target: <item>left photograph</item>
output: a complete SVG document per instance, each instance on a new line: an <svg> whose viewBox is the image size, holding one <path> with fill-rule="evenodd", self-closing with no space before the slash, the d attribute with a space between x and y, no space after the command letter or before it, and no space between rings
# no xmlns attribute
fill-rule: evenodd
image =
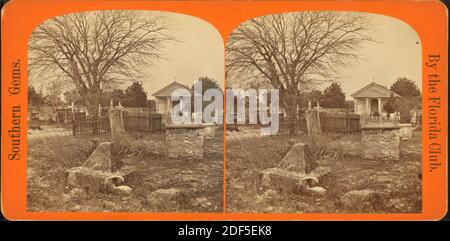
<svg viewBox="0 0 450 241"><path fill-rule="evenodd" d="M208 108L212 101L223 101L224 77L224 46L220 33L210 24L198 18L181 14L155 11L109 10L71 13L46 20L36 27L30 35L28 49L28 105L27 210L34 212L223 212L223 125L220 110ZM199 98L209 90L215 90L215 98ZM214 118L205 118L205 113L213 114ZM177 116L183 116L183 122L178 121Z"/></svg>

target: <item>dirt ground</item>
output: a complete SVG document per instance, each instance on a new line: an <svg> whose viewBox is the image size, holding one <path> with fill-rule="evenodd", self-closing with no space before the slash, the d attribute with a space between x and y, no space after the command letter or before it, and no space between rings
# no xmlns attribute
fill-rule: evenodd
<svg viewBox="0 0 450 241"><path fill-rule="evenodd" d="M400 161L366 160L361 158L358 152L360 135L328 135L315 141L303 136L292 138L287 136L259 137L250 135L240 138L234 133L235 137L227 141L227 212L252 213L349 213L357 211L342 207L339 200L347 191L369 189L378 193L382 198L382 206L375 211L379 213L416 213L421 211L421 130L415 130L412 140L401 141ZM64 170L82 165L98 144L110 139L109 134L97 137L89 136L71 136L67 130L43 126L44 133L34 129L30 135L28 145L27 206L30 211L153 212L222 212L223 174L223 142L221 129L216 132L216 138L205 142L205 160L173 160L165 157L165 139L163 134L132 134L134 140L124 161L128 164L136 166L138 170L137 177L130 185L133 189L132 196L120 196L102 193L87 194L75 200L66 197L68 191L64 186ZM256 193L256 182L259 171L277 166L292 144L297 142L306 142L312 145L312 153L321 165L331 167L331 174L321 185L328 190L324 197L272 192ZM177 188L183 192L183 199L175 205L168 205L163 199L158 205L150 204L147 196L155 190ZM363 210L363 212L373 212L373 210ZM54 136L51 130L59 133Z"/></svg>
<svg viewBox="0 0 450 241"><path fill-rule="evenodd" d="M293 138L285 136L236 138L227 139L227 211L241 213L346 213L365 212L388 213L420 213L422 208L421 155L421 131L416 129L413 133L413 139L400 142L400 161L367 160L360 157L358 150L361 136L357 135L325 135L317 140L312 140L304 136ZM312 154L321 165L331 167L331 172L320 185L327 190L325 197L317 197L295 193L279 193L273 189L258 195L256 187L259 172L265 169L275 167L289 150L291 145L297 142L305 142L310 143ZM353 190L368 190L375 191L381 198L381 204L376 209L358 210L342 206L341 197L346 193Z"/></svg>
<svg viewBox="0 0 450 241"><path fill-rule="evenodd" d="M27 198L27 206L29 211L47 211L132 212L222 212L223 200L223 130L217 130L214 140L205 140L205 158L201 160L174 160L166 158L165 149L165 134L132 134L133 142L128 151L124 162L137 167L137 177L129 186L133 188L131 196L118 196L113 194L97 193L86 194L75 199L67 198L68 191L64 185L64 170L82 165L100 142L109 141L110 135L105 135L97 137L89 136L73 136L66 133L70 132L49 126L43 126L43 134L38 130L33 130L28 141ZM184 197L173 205L164 200L157 203L150 204L147 196L154 191L160 189L179 189ZM49 134L50 130L55 130L58 134Z"/></svg>

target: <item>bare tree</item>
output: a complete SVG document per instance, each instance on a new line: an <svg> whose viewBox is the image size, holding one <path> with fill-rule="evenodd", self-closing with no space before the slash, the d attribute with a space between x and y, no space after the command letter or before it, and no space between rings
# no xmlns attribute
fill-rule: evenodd
<svg viewBox="0 0 450 241"><path fill-rule="evenodd" d="M372 40L368 36L368 20L359 14L340 12L297 12L269 15L255 18L242 24L233 31L229 38L226 49L227 67L227 77L233 84L243 86L268 86L279 89L281 103L289 116L294 115L296 106L295 101L300 93L311 90L317 85L327 81L334 81L341 67L347 66L358 57L358 51L363 43Z"/></svg>
<svg viewBox="0 0 450 241"><path fill-rule="evenodd" d="M135 11L111 10L113 11L98 11L74 13L55 17L46 21L34 30L29 41L29 64L31 71L35 71L45 76L45 82L52 78L69 83L78 91L83 98L91 115L97 113L99 97L103 90L109 90L127 81L134 81L141 75L139 69L149 65L156 59L160 58L163 44L167 41L174 40L170 33L170 24L161 14Z"/></svg>

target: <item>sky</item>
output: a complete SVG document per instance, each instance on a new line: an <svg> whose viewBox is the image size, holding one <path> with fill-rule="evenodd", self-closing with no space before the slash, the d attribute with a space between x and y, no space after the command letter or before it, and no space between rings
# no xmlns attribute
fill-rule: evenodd
<svg viewBox="0 0 450 241"><path fill-rule="evenodd" d="M406 77L412 79L421 89L421 47L420 40L416 32L403 21L387 16L375 14L366 14L373 30L372 37L375 41L364 45L359 52L361 59L357 61L350 68L342 69L341 78L337 80L346 94L346 99L352 100L350 95L366 85L374 81L389 88L398 77ZM165 51L166 55L169 59L158 62L147 71L146 78L142 80L149 96L156 91L175 80L186 85L191 86L195 80L202 76L207 76L213 78L219 83L223 83L224 73L223 42L218 32L213 26L202 20L185 14L166 14L173 22L176 27L175 37L183 42L166 46ZM319 87L323 90L328 84Z"/></svg>
<svg viewBox="0 0 450 241"><path fill-rule="evenodd" d="M171 20L174 27L174 37L181 42L171 43L163 48L165 59L154 64L145 71L141 80L149 98L155 99L150 95L174 81L184 84L191 87L196 80L200 77L206 76L215 80L220 86L224 86L224 47L222 38L219 32L212 25L205 21L198 18L186 15L173 13L164 13Z"/></svg>
<svg viewBox="0 0 450 241"><path fill-rule="evenodd" d="M373 14L366 14L369 20L373 29L373 37L376 42L367 44L360 50L361 60L358 60L353 66L341 71L343 77L338 81L346 95L346 99L351 100L350 95L373 81L389 88L395 81L398 77L406 77L412 79L421 90L422 85L421 54L421 45L420 40L415 30L403 21L383 15Z"/></svg>
<svg viewBox="0 0 450 241"><path fill-rule="evenodd" d="M179 41L169 43L164 46L163 51L165 58L156 62L151 66L143 66L143 76L140 80L143 84L149 98L153 99L152 94L167 85L174 81L190 86L200 77L206 76L213 79L222 86L224 82L224 45L221 36L214 26L203 20L192 16L165 12L164 14L174 25L173 36ZM421 89L421 47L420 40L416 32L408 25L400 20L383 15L373 14L366 14L373 30L372 37L376 42L366 44L362 46L359 52L361 59L348 68L341 70L341 78L337 80L345 93L347 99L351 100L350 95L373 81L388 87L394 83L397 78L402 77L411 78ZM319 87L323 89L330 84Z"/></svg>

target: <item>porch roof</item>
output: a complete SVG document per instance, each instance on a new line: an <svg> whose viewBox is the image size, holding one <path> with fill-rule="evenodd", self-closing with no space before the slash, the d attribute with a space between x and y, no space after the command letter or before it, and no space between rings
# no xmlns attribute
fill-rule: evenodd
<svg viewBox="0 0 450 241"><path fill-rule="evenodd" d="M170 97L172 94L176 89L185 89L189 91L192 95L192 90L188 87L182 84L175 81L173 81L173 82L159 90L153 93L152 96L159 97Z"/></svg>
<svg viewBox="0 0 450 241"><path fill-rule="evenodd" d="M374 82L373 82L368 85L357 91L351 95L352 97L357 98L380 98L397 97L401 97L398 94L381 85Z"/></svg>

